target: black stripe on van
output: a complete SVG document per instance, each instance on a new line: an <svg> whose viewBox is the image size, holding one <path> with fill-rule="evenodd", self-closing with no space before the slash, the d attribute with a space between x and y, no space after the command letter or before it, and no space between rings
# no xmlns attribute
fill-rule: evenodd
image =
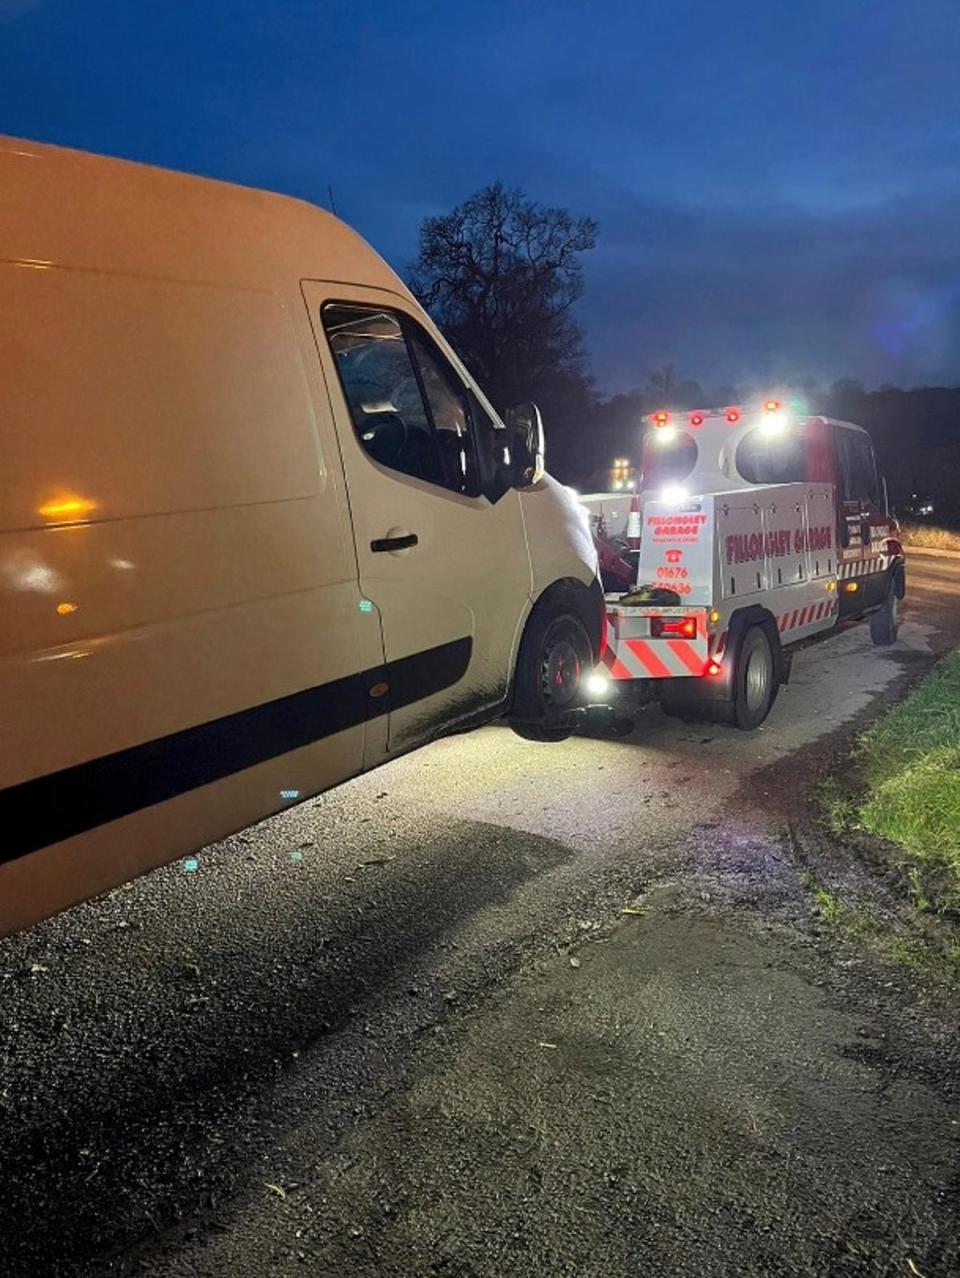
<svg viewBox="0 0 960 1278"><path fill-rule="evenodd" d="M414 703L457 683L467 671L472 651L472 639L466 636L374 669L346 677L0 790L0 863L4 863L308 745L373 718ZM382 696L375 695L383 683L389 685Z"/></svg>

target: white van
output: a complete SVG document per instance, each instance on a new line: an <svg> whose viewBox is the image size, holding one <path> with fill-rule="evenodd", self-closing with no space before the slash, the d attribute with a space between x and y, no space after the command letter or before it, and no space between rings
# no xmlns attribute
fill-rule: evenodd
<svg viewBox="0 0 960 1278"><path fill-rule="evenodd" d="M581 676L602 655L603 605L589 528L573 497L543 472L539 414L529 405L505 427L402 282L356 234L328 213L294 199L33 143L0 139L0 934L12 932L446 733L507 714L524 735L555 740L567 735Z"/></svg>

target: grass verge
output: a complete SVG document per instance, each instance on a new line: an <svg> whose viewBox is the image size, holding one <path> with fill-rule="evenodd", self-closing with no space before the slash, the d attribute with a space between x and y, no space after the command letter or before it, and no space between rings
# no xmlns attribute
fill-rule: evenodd
<svg viewBox="0 0 960 1278"><path fill-rule="evenodd" d="M936 527L923 524L907 524L901 525L901 537L905 545L920 548L952 550L960 552L960 533L949 529Z"/></svg>
<svg viewBox="0 0 960 1278"><path fill-rule="evenodd" d="M852 767L850 787L835 776L826 782L821 791L828 827L837 835L856 828L868 830L901 847L909 891L918 910L929 912L960 911L960 650L945 659L912 694L884 715L861 736L850 760Z"/></svg>

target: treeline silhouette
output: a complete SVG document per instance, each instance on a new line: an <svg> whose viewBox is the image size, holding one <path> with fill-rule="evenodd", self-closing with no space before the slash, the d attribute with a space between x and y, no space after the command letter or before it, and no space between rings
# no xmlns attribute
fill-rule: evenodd
<svg viewBox="0 0 960 1278"><path fill-rule="evenodd" d="M792 386L737 387L728 385L704 389L699 383L673 376L670 369L654 372L645 388L603 399L591 396L587 387L567 401L544 405L551 471L565 482L591 488L601 483L614 457L638 459L647 414L663 407L680 410L757 402L772 392L810 412L856 422L870 431L895 509L904 514L925 500L934 506L933 521L960 527L960 387L924 387L905 389L889 386L867 391L858 381L844 378L825 388L810 382Z"/></svg>

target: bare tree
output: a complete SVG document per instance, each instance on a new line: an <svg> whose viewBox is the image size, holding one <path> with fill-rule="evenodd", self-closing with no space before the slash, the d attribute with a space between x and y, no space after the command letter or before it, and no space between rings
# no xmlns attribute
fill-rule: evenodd
<svg viewBox="0 0 960 1278"><path fill-rule="evenodd" d="M519 191L496 183L482 189L447 214L426 218L421 226L419 254L410 274L411 287L424 303L499 409L528 398L555 399L558 385L577 378L584 388L582 335L570 312L583 288L580 255L595 246L597 226L590 218L576 218L565 209L541 207Z"/></svg>

